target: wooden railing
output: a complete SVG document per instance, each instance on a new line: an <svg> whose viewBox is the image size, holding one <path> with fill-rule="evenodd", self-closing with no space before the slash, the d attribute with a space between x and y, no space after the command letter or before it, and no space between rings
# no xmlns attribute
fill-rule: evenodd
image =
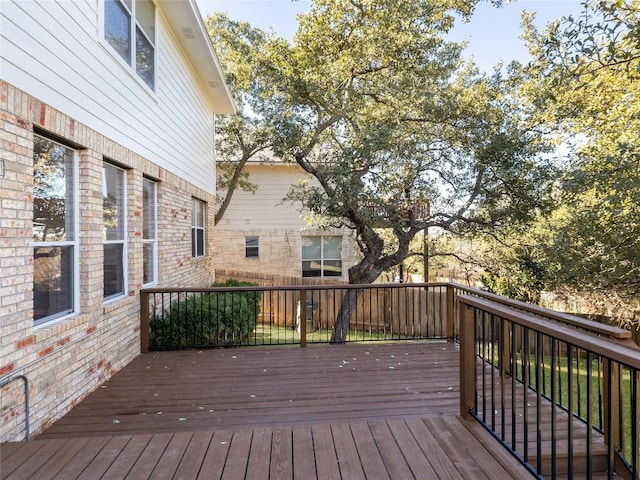
<svg viewBox="0 0 640 480"><path fill-rule="evenodd" d="M346 341L364 341L439 338L459 339L458 308L457 298L462 294L486 299L559 324L569 325L608 338L631 344L631 332L509 299L480 290L452 283L417 284L313 285L303 285L209 288L154 288L141 290L141 345L143 352L150 348L197 348L250 345L325 343L330 341L334 321L347 291L358 291L358 299L350 317ZM258 303L250 314L256 317L247 319L242 310L236 310L235 316L245 318L249 325L240 325L233 317L226 321L220 316L222 301L229 314L235 295L240 303L245 292L255 292L255 299ZM173 341L164 346L157 342L165 334L172 336ZM191 327L186 318L191 318Z"/></svg>
<svg viewBox="0 0 640 480"><path fill-rule="evenodd" d="M355 293L355 301L351 308L345 342L354 342L454 338L452 309L446 305L453 299L445 284L376 284L372 285L293 286L277 287L223 287L192 289L170 289L154 288L141 290L141 351L186 348L206 348L236 346L327 343L331 341L335 321L349 292Z"/></svg>
<svg viewBox="0 0 640 480"><path fill-rule="evenodd" d="M596 472L607 472L610 479L615 474L621 478L639 479L640 455L638 443L640 431L639 409L640 350L624 341L627 337L608 328L604 337L597 326L585 330L576 327L591 327L589 324L561 325L552 320L478 296L462 295L457 298L460 329L461 364L460 368L461 414L478 420L535 474L541 477L592 478Z"/></svg>
<svg viewBox="0 0 640 480"><path fill-rule="evenodd" d="M449 286L454 289L456 297L463 295L470 295L488 300L530 314L535 317L550 320L559 324L569 325L581 330L593 333L604 337L618 340L625 344L632 345L632 332L628 330L592 321L579 316L557 312L552 310L512 299L478 289L453 283L448 283Z"/></svg>

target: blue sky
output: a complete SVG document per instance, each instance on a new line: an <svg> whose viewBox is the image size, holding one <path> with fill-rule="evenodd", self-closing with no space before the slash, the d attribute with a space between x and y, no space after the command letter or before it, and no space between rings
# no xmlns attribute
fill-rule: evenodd
<svg viewBox="0 0 640 480"><path fill-rule="evenodd" d="M520 13L524 10L536 12L537 25L542 26L549 21L565 15L578 15L581 10L580 0L518 0L499 9L487 2L479 4L471 21L467 24L459 23L450 37L455 40L468 40L467 56L473 56L476 63L482 70L489 71L501 60L506 64L513 60L528 61L527 51L519 37L520 33ZM296 29L296 14L309 10L310 0L291 1L287 0L196 0L203 17L214 11L226 11L230 17L236 20L248 21L251 25L266 30L273 28L281 37L292 39Z"/></svg>

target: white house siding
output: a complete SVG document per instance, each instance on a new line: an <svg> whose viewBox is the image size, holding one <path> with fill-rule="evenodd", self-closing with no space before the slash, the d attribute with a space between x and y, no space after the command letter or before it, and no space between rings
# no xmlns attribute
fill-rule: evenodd
<svg viewBox="0 0 640 480"><path fill-rule="evenodd" d="M249 173L249 181L259 187L255 194L237 189L233 194L231 206L226 212L219 226L231 229L242 229L249 225L256 228L271 228L275 226L279 228L300 230L305 224L304 217L299 205L282 202L292 184L296 184L301 179L310 180L311 176L307 174L298 166L291 164L274 164L253 165L249 164L246 168Z"/></svg>
<svg viewBox="0 0 640 480"><path fill-rule="evenodd" d="M155 93L150 91L133 71L125 68L101 37L102 1L55 1L1 0L0 5L0 39L2 51L1 78L21 89L119 144L151 160L195 185L211 193L215 191L213 148L213 116L210 105L203 101L203 88L177 42L161 11L157 8L156 77Z"/></svg>
<svg viewBox="0 0 640 480"><path fill-rule="evenodd" d="M249 172L249 181L258 187L255 194L239 190L235 191L230 204L222 219L216 227L213 240L214 253L214 264L216 268L251 272L272 273L288 276L302 276L302 237L306 235L335 235L343 237L342 250L343 280L348 280L347 268L353 264L354 256L354 245L352 232L346 229L320 229L308 225L305 219L306 212L301 211L300 205L283 202L292 185L297 184L300 180L311 181L311 177L295 164L251 164L246 167ZM245 258L245 238L249 236L259 236L259 256L255 258Z"/></svg>

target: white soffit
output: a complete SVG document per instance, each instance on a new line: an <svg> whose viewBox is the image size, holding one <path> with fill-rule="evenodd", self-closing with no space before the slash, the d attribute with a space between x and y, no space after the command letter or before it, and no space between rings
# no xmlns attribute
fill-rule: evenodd
<svg viewBox="0 0 640 480"><path fill-rule="evenodd" d="M160 8L179 42L186 53L189 61L199 77L207 92L215 112L221 114L237 114L236 108L229 90L225 82L221 66L212 46L211 41L206 30L200 13L194 0L157 0L157 4Z"/></svg>

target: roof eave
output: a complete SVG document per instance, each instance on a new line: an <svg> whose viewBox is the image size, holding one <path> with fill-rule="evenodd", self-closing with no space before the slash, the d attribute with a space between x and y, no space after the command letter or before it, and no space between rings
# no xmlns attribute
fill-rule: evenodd
<svg viewBox="0 0 640 480"><path fill-rule="evenodd" d="M230 91L225 81L220 63L214 50L197 6L194 0L157 0L158 7L164 12L166 19L187 56L189 61L206 91L215 113L222 114L236 114L237 110Z"/></svg>

